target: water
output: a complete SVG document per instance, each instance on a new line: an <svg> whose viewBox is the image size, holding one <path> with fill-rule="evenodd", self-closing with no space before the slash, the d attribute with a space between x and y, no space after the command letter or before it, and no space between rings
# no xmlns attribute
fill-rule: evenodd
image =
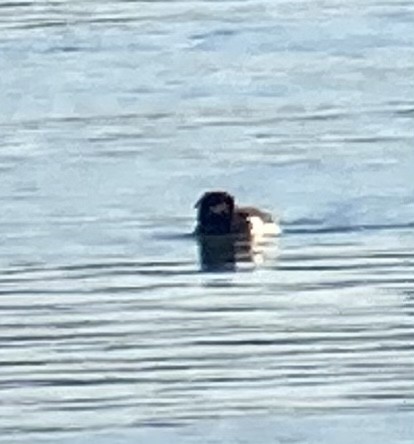
<svg viewBox="0 0 414 444"><path fill-rule="evenodd" d="M373 0L361 1L184 1L122 2L82 1L0 2L0 230L0 441L9 443L258 442L350 443L357 434L362 442L408 443L414 437L414 327L414 244L413 167L414 69L413 4L409 1ZM266 246L262 264L241 267L237 273L202 273L192 232L194 224L193 205L204 190L226 188L244 203L261 206L280 216L283 235Z"/></svg>

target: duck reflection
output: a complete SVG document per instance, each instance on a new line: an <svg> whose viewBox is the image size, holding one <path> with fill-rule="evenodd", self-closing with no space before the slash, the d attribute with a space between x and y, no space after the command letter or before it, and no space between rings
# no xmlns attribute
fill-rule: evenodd
<svg viewBox="0 0 414 444"><path fill-rule="evenodd" d="M246 263L257 264L263 262L263 252L256 248L252 239L229 236L204 236L198 238L199 252L201 267L203 271L230 271L235 270L238 263Z"/></svg>

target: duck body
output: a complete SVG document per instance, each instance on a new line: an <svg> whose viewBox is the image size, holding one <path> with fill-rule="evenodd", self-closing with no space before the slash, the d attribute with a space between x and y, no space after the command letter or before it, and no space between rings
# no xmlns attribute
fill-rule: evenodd
<svg viewBox="0 0 414 444"><path fill-rule="evenodd" d="M197 220L197 224L195 233L200 236L234 236L246 238L251 238L279 234L280 230L274 221L271 214L254 207L242 207L236 206L234 197L228 193L223 191L211 191L205 193L194 206L198 209Z"/></svg>

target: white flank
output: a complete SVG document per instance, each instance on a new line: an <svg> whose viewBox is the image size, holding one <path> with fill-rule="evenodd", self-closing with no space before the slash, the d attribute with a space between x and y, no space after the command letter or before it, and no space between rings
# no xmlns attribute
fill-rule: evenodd
<svg viewBox="0 0 414 444"><path fill-rule="evenodd" d="M251 225L251 234L258 237L270 235L279 235L281 232L280 226L273 222L269 223L265 223L260 217L256 216L250 216L249 221Z"/></svg>

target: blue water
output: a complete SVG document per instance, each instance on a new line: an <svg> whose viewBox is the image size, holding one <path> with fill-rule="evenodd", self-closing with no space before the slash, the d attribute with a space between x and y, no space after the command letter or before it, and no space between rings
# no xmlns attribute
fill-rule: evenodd
<svg viewBox="0 0 414 444"><path fill-rule="evenodd" d="M414 327L414 234L413 128L414 110L414 5L408 1L257 1L86 1L78 2L0 2L0 442L61 443L203 442L352 443L358 435L360 443L407 443L414 437ZM280 218L283 234L266 245L260 263L241 268L235 273L201 273L196 242L191 236L195 216L193 206L203 191L221 187L235 194L240 203L260 205Z"/></svg>

